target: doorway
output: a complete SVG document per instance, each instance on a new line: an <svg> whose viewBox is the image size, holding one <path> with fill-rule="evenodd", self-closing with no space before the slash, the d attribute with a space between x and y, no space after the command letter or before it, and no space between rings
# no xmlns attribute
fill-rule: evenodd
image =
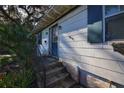
<svg viewBox="0 0 124 93"><path fill-rule="evenodd" d="M58 31L57 27L59 26L55 25L51 28L51 39L50 37L51 41L51 55L54 57L58 58Z"/></svg>

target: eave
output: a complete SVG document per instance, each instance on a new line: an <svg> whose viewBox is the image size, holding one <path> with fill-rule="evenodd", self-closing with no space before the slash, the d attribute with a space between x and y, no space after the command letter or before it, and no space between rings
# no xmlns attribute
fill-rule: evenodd
<svg viewBox="0 0 124 93"><path fill-rule="evenodd" d="M49 12L44 15L36 26L33 32L32 33L32 34L36 34L42 31L43 31L43 29L47 28L47 27L62 17L66 14L68 13L77 7L79 6L76 5L57 5L53 6L53 7Z"/></svg>

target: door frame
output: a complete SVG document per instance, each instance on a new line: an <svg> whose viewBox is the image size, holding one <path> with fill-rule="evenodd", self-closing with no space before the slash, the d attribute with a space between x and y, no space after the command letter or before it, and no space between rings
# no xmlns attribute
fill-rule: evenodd
<svg viewBox="0 0 124 93"><path fill-rule="evenodd" d="M59 58L58 49L59 51L58 44L59 39L57 41L57 56L54 56L52 53L52 32L54 27L56 27L58 34L58 39L59 37L59 35L58 24L56 24L52 26L49 28L49 52L50 56L51 56L58 59Z"/></svg>

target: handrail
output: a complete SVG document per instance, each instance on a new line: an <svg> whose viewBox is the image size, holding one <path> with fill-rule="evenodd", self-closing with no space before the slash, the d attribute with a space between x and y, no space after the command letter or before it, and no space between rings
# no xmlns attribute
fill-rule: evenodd
<svg viewBox="0 0 124 93"><path fill-rule="evenodd" d="M37 48L40 55L41 60L43 68L43 87L46 88L46 69L45 65L46 55L45 55L43 51L43 53L42 55L39 45ZM43 47L44 51L45 51L47 50L45 48L42 44L41 46Z"/></svg>
<svg viewBox="0 0 124 93"><path fill-rule="evenodd" d="M39 44L37 48L38 48L40 56L45 56L46 54L45 53L47 52L47 48L46 50L45 47L41 44ZM42 48L44 50L41 50L41 46ZM42 55L42 53L43 53L43 54Z"/></svg>

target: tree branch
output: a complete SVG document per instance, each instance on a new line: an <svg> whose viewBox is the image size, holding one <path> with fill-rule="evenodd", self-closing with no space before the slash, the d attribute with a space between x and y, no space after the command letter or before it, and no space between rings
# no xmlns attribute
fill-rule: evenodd
<svg viewBox="0 0 124 93"><path fill-rule="evenodd" d="M0 6L0 10L6 18L8 18L12 21L18 24L18 22L16 20L11 17L10 16L3 8L4 7Z"/></svg>

